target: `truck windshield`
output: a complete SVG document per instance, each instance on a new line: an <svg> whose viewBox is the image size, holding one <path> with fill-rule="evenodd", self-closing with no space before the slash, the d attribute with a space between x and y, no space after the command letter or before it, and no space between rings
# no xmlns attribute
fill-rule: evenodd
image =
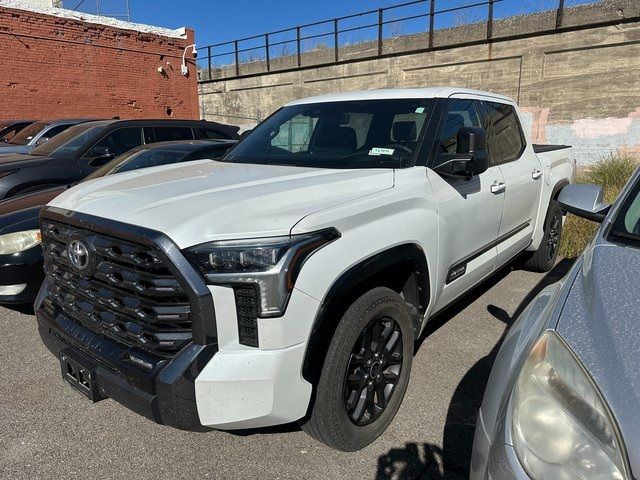
<svg viewBox="0 0 640 480"><path fill-rule="evenodd" d="M624 202L614 221L614 224L611 230L611 236L620 242L636 246L640 246L640 178L639 178Z"/></svg>
<svg viewBox="0 0 640 480"><path fill-rule="evenodd" d="M349 101L303 104L284 107L259 125L222 160L228 162L291 165L309 167L336 168L391 168L409 165L417 153L418 141L432 111L433 99L390 99L383 100Z"/></svg>

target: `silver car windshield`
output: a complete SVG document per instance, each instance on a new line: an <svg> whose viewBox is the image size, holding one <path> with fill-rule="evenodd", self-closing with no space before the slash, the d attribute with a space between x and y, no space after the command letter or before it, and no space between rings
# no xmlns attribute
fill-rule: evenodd
<svg viewBox="0 0 640 480"><path fill-rule="evenodd" d="M635 184L624 201L619 212L617 214L610 234L617 240L624 243L632 245L640 246L640 177Z"/></svg>

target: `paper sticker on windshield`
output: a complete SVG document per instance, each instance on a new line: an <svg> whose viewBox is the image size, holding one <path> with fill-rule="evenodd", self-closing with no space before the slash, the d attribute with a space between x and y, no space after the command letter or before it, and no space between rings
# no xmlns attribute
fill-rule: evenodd
<svg viewBox="0 0 640 480"><path fill-rule="evenodd" d="M369 151L369 155L371 156L390 155L388 156L393 155L395 149L390 148L386 148L374 147Z"/></svg>

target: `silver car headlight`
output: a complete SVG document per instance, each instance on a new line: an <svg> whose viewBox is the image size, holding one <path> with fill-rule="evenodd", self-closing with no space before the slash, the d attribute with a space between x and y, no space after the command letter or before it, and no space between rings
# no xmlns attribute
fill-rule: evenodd
<svg viewBox="0 0 640 480"><path fill-rule="evenodd" d="M258 288L260 300L260 317L270 317L282 315L298 274L305 260L316 251L340 236L336 229L328 229L322 231L300 235L254 239L212 242L187 249L184 254L202 274L209 284L224 285L253 284Z"/></svg>
<svg viewBox="0 0 640 480"><path fill-rule="evenodd" d="M514 448L522 465L533 479L551 479L620 480L627 479L623 449L616 425L608 408L589 375L563 341L553 331L546 331L536 343L524 365L514 390L512 431Z"/></svg>
<svg viewBox="0 0 640 480"><path fill-rule="evenodd" d="M42 240L40 229L30 230L0 235L0 254L12 254L24 251L40 244Z"/></svg>

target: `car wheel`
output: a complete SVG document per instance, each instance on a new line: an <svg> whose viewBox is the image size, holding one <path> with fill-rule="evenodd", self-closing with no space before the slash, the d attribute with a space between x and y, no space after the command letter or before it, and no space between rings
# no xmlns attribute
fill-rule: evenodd
<svg viewBox="0 0 640 480"><path fill-rule="evenodd" d="M331 341L316 389L315 400L309 416L302 424L302 428L314 438L336 449L344 451L356 451L370 444L382 434L396 415L405 393L409 379L413 356L414 334L410 316L402 298L392 290L380 287L371 290L360 297L347 309L340 322Z"/></svg>
<svg viewBox="0 0 640 480"><path fill-rule="evenodd" d="M556 200L552 200L545 222L544 229L544 236L541 244L538 249L525 261L525 267L530 270L538 272L547 272L551 270L555 264L559 250L562 232L563 222L562 211Z"/></svg>

